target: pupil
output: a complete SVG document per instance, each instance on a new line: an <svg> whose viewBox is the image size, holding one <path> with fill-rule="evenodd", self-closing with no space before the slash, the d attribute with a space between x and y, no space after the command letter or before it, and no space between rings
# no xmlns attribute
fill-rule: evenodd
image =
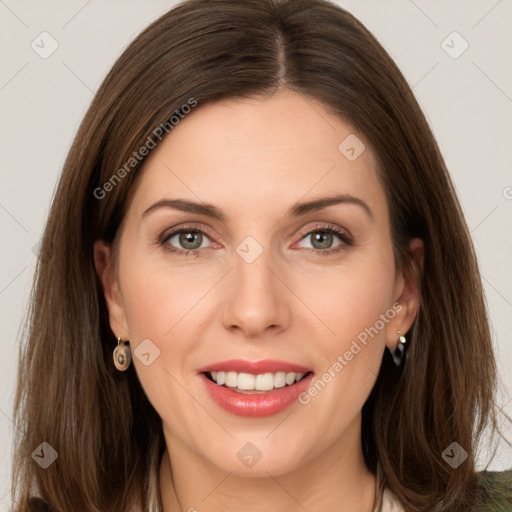
<svg viewBox="0 0 512 512"><path fill-rule="evenodd" d="M329 247L331 245L332 239L332 233L324 232L317 232L313 237L313 246L316 248L320 248L324 249ZM315 242L320 242L320 246L318 247L315 246Z"/></svg>
<svg viewBox="0 0 512 512"><path fill-rule="evenodd" d="M201 243L201 233L195 232L185 232L180 234L180 242L184 248L189 249L194 249L200 247ZM196 239L195 241L199 240L199 244L194 245L194 238Z"/></svg>

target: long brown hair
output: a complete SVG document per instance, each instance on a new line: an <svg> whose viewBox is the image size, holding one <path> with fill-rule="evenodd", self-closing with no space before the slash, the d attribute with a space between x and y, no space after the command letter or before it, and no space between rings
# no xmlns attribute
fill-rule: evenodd
<svg viewBox="0 0 512 512"><path fill-rule="evenodd" d="M79 129L64 166L43 237L20 358L15 407L17 432L12 495L18 511L39 510L102 512L116 510L154 510L159 502L154 490L164 443L160 418L144 394L133 367L121 374L114 369L111 354L116 344L93 259L93 244L98 238L113 244L125 212L128 194L143 158L131 163L130 158L151 140L160 126L172 136L171 116L188 104L201 105L221 99L271 95L280 87L286 87L314 99L361 131L375 153L389 205L394 252L398 270L413 272L407 241L417 236L425 242L424 269L417 277L421 291L421 307L408 337L408 358L403 370L397 371L386 355L374 388L363 409L362 445L366 463L373 472L380 464L386 483L408 511L455 511L469 511L478 498L478 480L475 465L476 447L486 425L496 426L493 404L496 371L482 287L472 242L447 169L432 132L406 80L385 50L356 18L333 3L322 0L189 0L175 7L144 30L121 55L99 89ZM442 459L442 452L455 441L469 454L467 460L455 470ZM45 441L59 454L54 463L44 470L30 455Z"/></svg>

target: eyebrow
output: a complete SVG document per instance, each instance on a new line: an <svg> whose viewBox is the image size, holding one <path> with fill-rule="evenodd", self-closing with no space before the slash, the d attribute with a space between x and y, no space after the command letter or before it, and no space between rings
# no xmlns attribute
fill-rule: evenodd
<svg viewBox="0 0 512 512"><path fill-rule="evenodd" d="M308 213L320 210L336 204L351 204L359 206L367 213L369 217L373 220L373 215L372 211L366 202L359 198L349 194L339 194L333 196L323 197L306 202L297 202L285 213L284 217L297 217L305 215ZM206 216L225 222L226 218L222 210L211 204L207 203L200 203L182 199L161 199L150 206L143 212L142 217L145 217L155 210L162 208L170 208L190 213L194 213Z"/></svg>

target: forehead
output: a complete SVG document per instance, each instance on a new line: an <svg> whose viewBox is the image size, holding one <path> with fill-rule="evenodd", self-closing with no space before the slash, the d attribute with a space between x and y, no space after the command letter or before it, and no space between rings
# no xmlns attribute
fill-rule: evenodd
<svg viewBox="0 0 512 512"><path fill-rule="evenodd" d="M140 212L151 203L166 197L178 197L220 205L229 218L230 207L234 213L242 210L260 215L278 205L286 207L302 199L336 193L354 194L372 205L372 209L383 212L387 208L384 193L377 175L374 155L362 136L338 116L329 113L319 102L290 91L282 91L269 98L261 99L224 100L199 106L173 128L172 132L157 145L147 157L136 181L132 207Z"/></svg>

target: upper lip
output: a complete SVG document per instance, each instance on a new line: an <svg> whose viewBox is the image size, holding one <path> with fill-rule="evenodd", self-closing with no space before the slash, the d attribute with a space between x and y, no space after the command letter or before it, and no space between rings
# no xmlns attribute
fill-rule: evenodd
<svg viewBox="0 0 512 512"><path fill-rule="evenodd" d="M301 373L307 373L313 370L310 369L301 365L288 362L276 360L269 360L251 361L238 359L231 360L213 363L203 367L198 370L198 373L225 371L223 372L233 371L239 373L246 373L255 375L267 373L275 373L279 371Z"/></svg>

